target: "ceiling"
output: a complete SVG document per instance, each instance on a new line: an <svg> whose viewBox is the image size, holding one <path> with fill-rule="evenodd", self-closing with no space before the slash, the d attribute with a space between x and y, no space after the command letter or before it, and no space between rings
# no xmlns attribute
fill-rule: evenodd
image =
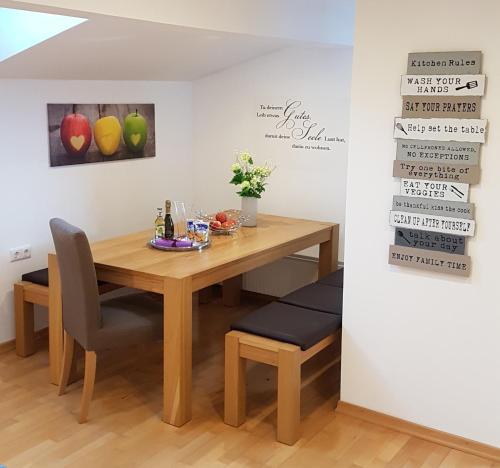
<svg viewBox="0 0 500 468"><path fill-rule="evenodd" d="M146 0L140 1L118 0L0 0L6 7L8 2L12 8L47 9L66 15L97 14L195 28L259 36L290 39L308 42L352 46L354 30L355 0Z"/></svg>
<svg viewBox="0 0 500 468"><path fill-rule="evenodd" d="M0 63L0 78L91 80L193 80L273 51L297 44L292 40L208 30L93 14L81 14L87 21L5 60ZM7 1L0 1L0 6L9 6Z"/></svg>

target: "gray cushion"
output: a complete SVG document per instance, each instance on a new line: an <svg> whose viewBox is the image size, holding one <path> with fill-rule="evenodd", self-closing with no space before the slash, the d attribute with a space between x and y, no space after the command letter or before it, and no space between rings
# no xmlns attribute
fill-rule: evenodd
<svg viewBox="0 0 500 468"><path fill-rule="evenodd" d="M61 275L63 328L86 350L90 351L127 346L149 341L161 336L162 331L163 307L162 302L156 301L144 294L127 296L102 302L98 292L96 274L88 238L82 230L60 219L51 219L50 224Z"/></svg>
<svg viewBox="0 0 500 468"><path fill-rule="evenodd" d="M343 289L318 283L313 283L297 290L285 296L278 301L280 302L328 313L341 315L342 313Z"/></svg>
<svg viewBox="0 0 500 468"><path fill-rule="evenodd" d="M318 280L318 283L343 288L344 278L344 269L342 268L340 269L335 271Z"/></svg>
<svg viewBox="0 0 500 468"><path fill-rule="evenodd" d="M62 311L64 328L84 349L89 350L91 336L100 328L102 321L97 279L90 246L85 232L61 219L50 219L50 226L55 246L60 273L62 294Z"/></svg>
<svg viewBox="0 0 500 468"><path fill-rule="evenodd" d="M161 339L163 334L163 302L153 299L150 294L140 293L125 296L101 302L102 327L90 337L89 344L90 350L96 351L134 345Z"/></svg>
<svg viewBox="0 0 500 468"><path fill-rule="evenodd" d="M273 302L249 314L231 325L231 330L237 330L297 345L304 350L309 348L341 327L342 316L315 311L277 302Z"/></svg>

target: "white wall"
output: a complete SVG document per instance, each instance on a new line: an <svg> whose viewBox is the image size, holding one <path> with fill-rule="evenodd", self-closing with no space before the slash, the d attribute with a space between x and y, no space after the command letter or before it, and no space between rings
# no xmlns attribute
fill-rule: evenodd
<svg viewBox="0 0 500 468"><path fill-rule="evenodd" d="M498 220L500 158L500 121L498 80L500 75L499 32L500 3L486 0L471 2L464 0L422 0L416 3L403 3L398 0L358 0L353 68L350 144L348 171L346 269L343 331L342 400L424 425L500 447L500 290L498 286L500 224ZM388 218L392 197L398 190L398 181L390 176L396 148L392 135L393 118L401 115L400 75L405 74L407 55L410 51L480 50L484 52L483 69L489 83L481 115L489 120L488 143L483 146L481 158L482 175L480 184L472 188L471 201L476 203L478 231L467 247L473 262L472 277L465 279L388 266L388 248L394 237L394 229L389 227Z"/></svg>
<svg viewBox="0 0 500 468"><path fill-rule="evenodd" d="M50 217L59 216L85 229L91 241L151 227L158 207L162 205L166 198L190 200L192 191L190 174L192 165L191 100L191 83L144 82L14 81L0 80L0 140L3 146L0 155L0 344L14 337L12 285L23 273L47 266L47 254L52 245L48 224ZM148 159L50 168L48 159L47 102L106 103L152 102L156 104L156 141L157 157ZM9 264L9 249L26 243L32 245L32 259Z"/></svg>
<svg viewBox="0 0 500 468"><path fill-rule="evenodd" d="M0 2L14 5L33 4L88 12L198 28L224 31L261 36L278 37L299 40L352 45L354 2L350 0L180 0L149 0L141 2L114 0L30 0L30 2L2 0Z"/></svg>
<svg viewBox="0 0 500 468"><path fill-rule="evenodd" d="M258 163L270 158L278 167L270 178L268 188L259 202L259 211L274 214L339 222L343 232L345 209L345 190L347 155L347 143L334 144L331 151L298 150L264 138L265 130L273 131L272 123L264 123L256 117L259 103L283 103L287 98L301 99L313 118L326 127L328 133L348 139L349 94L352 48L289 48L267 55L194 82L193 87L193 117L195 176L195 201L206 211L240 207L240 200L236 193L236 187L227 183L231 177L230 166L234 159L236 150L250 150L255 156ZM279 296L313 279L317 270L314 264L300 262L291 268L289 260L279 265L270 266L246 276L245 288ZM343 238L342 234L341 253L342 258Z"/></svg>

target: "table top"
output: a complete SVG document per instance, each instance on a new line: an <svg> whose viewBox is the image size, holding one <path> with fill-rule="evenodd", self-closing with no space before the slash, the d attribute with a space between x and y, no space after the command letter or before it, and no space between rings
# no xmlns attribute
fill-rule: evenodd
<svg viewBox="0 0 500 468"><path fill-rule="evenodd" d="M299 219L260 214L258 218L257 227L240 229L236 234L211 236L211 246L201 251L171 252L154 249L147 245L153 234L153 229L117 237L91 244L94 261L97 267L110 268L115 270L132 271L157 277L184 278L205 272L255 256L261 256L281 248L284 254L287 247L296 251L330 239L333 223Z"/></svg>

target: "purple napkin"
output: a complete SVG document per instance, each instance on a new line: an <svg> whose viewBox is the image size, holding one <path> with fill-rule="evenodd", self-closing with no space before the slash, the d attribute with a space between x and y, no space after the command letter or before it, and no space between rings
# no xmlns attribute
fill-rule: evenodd
<svg viewBox="0 0 500 468"><path fill-rule="evenodd" d="M187 240L183 240L161 239L155 239L155 244L161 247L180 247L178 248L187 247L191 247L192 245L192 241Z"/></svg>

